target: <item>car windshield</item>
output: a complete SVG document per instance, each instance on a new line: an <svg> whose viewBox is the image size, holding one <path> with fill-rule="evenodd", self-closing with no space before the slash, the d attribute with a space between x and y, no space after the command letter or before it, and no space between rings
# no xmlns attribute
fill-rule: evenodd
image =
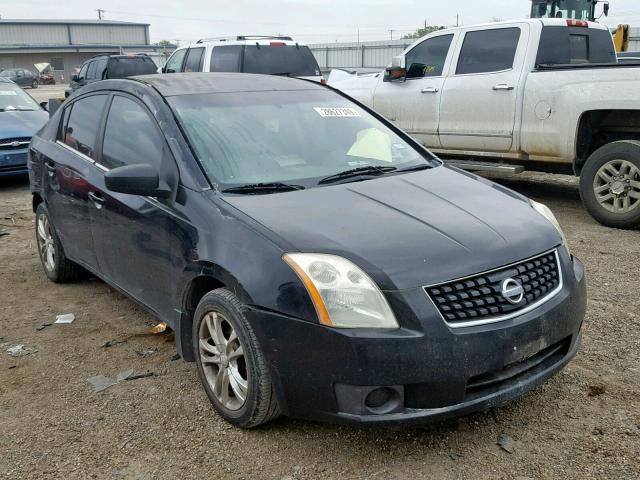
<svg viewBox="0 0 640 480"><path fill-rule="evenodd" d="M212 182L222 184L221 187L278 182L316 187L322 179L355 169L377 168L376 173L415 167L428 167L436 165L426 151L419 152L365 110L343 97L328 90L302 90L296 91L245 92L217 94L198 94L170 97L169 101L176 113L190 142Z"/></svg>
<svg viewBox="0 0 640 480"><path fill-rule="evenodd" d="M270 74L275 74L295 76L320 76L321 74L317 61L307 46L251 45L247 45L244 50L243 65L243 72L247 73Z"/></svg>
<svg viewBox="0 0 640 480"><path fill-rule="evenodd" d="M40 107L36 101L18 86L12 83L0 82L0 111L29 111L40 110Z"/></svg>

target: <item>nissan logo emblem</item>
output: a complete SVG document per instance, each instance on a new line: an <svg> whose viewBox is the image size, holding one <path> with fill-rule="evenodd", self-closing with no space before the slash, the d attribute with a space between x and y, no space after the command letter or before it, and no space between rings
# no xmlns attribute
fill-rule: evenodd
<svg viewBox="0 0 640 480"><path fill-rule="evenodd" d="M501 292L502 296L510 303L516 305L522 302L524 298L524 289L522 285L519 281L512 278L508 278L502 282Z"/></svg>

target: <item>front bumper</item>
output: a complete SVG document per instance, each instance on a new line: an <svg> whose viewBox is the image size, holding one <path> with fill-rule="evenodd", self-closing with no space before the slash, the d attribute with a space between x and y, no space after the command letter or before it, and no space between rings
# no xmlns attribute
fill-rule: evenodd
<svg viewBox="0 0 640 480"><path fill-rule="evenodd" d="M431 301L421 288L398 292L385 293L402 326L401 330L391 331L340 330L299 321L270 312L253 309L248 314L269 365L281 410L291 417L342 423L370 424L421 423L462 415L504 404L543 383L560 370L575 356L580 344L580 331L586 308L586 283L582 264L562 249L561 258L564 274L563 290L540 307L523 315L500 323L452 329L443 320ZM395 408L378 410L366 408L365 396L378 387L393 388L401 397Z"/></svg>
<svg viewBox="0 0 640 480"><path fill-rule="evenodd" d="M26 174L28 172L27 167L28 148L22 148L20 149L0 150L0 177L18 175Z"/></svg>

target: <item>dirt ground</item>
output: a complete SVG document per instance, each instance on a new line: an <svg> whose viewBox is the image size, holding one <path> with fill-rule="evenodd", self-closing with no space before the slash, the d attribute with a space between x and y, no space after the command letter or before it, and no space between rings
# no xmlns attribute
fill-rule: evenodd
<svg viewBox="0 0 640 480"><path fill-rule="evenodd" d="M506 407L431 426L395 429L358 429L283 419L251 432L229 427L215 414L197 378L195 366L172 358L176 352L170 336L146 334L155 319L100 281L89 280L67 286L49 283L41 269L36 250L27 181L0 181L0 232L9 233L0 238L0 478L126 478L309 479L313 478L374 479L444 479L640 478L640 231L618 231L599 226L582 208L574 178L530 174L499 181L552 207L564 228L574 252L586 265L590 290L583 346L576 359L549 383ZM137 373L153 372L153 376L120 383L96 394L86 379L98 375L112 377L131 368ZM5 350L18 344L37 349L35 353L15 359ZM75 313L74 324L41 327L62 313ZM504 433L516 442L513 454L502 450L495 442ZM106 348L105 341L124 342Z"/></svg>

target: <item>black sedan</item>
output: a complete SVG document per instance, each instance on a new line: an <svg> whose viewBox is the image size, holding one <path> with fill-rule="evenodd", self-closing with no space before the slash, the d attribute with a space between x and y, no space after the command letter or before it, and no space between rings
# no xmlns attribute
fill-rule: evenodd
<svg viewBox="0 0 640 480"><path fill-rule="evenodd" d="M26 69L16 68L11 69L7 69L0 71L0 77L2 77L11 80L18 85L22 87L30 87L34 89L39 87L39 77L35 73L31 71Z"/></svg>
<svg viewBox="0 0 640 480"><path fill-rule="evenodd" d="M230 423L248 429L281 415L348 423L418 423L458 415L506 403L544 382L566 365L578 350L587 299L583 265L571 255L560 227L548 208L489 181L447 166L377 114L339 92L309 81L260 75L189 73L96 82L72 95L31 143L30 177L40 256L46 274L53 282L66 282L90 271L147 308L174 329L178 351L186 361L196 361L201 381L216 410Z"/></svg>

